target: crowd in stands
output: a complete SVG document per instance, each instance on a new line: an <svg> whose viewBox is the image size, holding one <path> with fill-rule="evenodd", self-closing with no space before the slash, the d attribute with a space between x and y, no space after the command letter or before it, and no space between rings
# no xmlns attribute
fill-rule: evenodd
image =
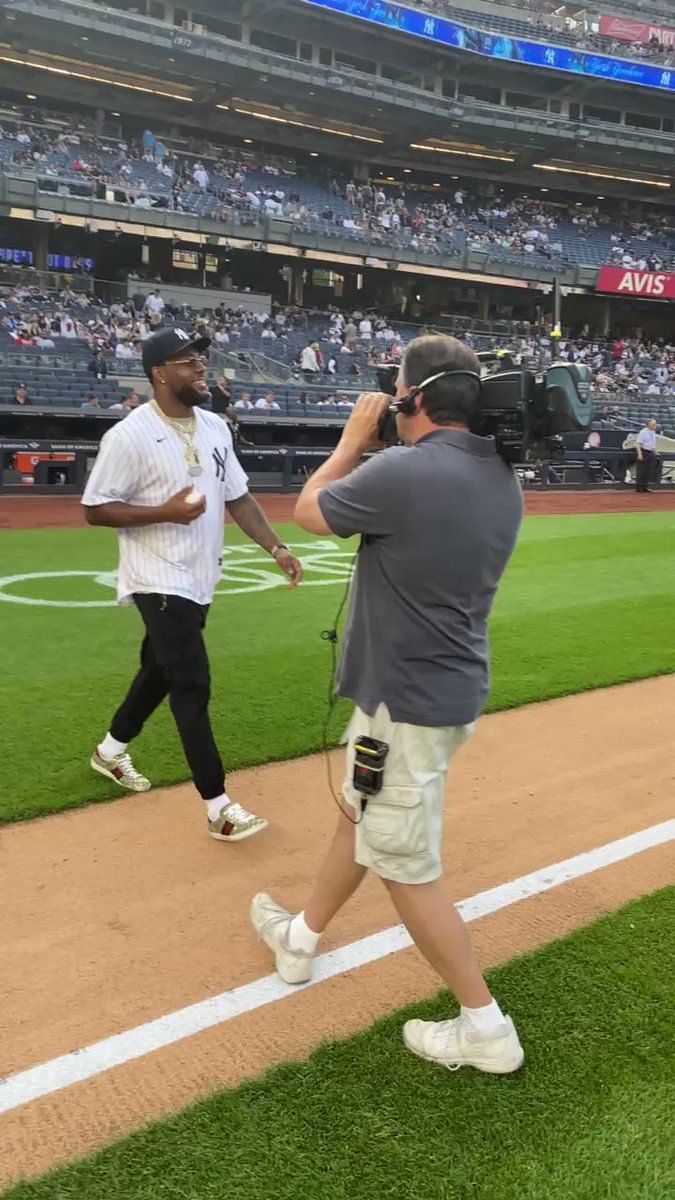
<svg viewBox="0 0 675 1200"><path fill-rule="evenodd" d="M612 214L596 205L576 201L566 205L523 196L490 199L459 184L446 198L409 206L405 193L395 196L386 193L384 187L351 181L346 184L344 197L351 210L350 216L342 220L345 226L398 235L407 231L412 247L454 252L465 245L471 250L486 250L490 254L533 255L557 264L574 260L573 250L596 242L600 251L598 261L614 261L618 246L626 256L635 248L638 254L630 256L630 266L644 259L655 264L647 269L660 270L675 261L672 218L663 213L643 217ZM338 181L332 178L328 186L330 195L342 195Z"/></svg>
<svg viewBox="0 0 675 1200"><path fill-rule="evenodd" d="M199 199L208 193L216 200L224 200L228 192L246 199L245 181L251 171L273 178L283 174L284 160L277 161L269 154L265 162L258 164L253 155L231 149L209 146L209 157L205 164L203 156L180 153L169 147L149 129L137 141L98 136L90 131L77 131L66 125L65 114L57 114L64 127L55 133L38 123L18 122L17 128L0 128L0 142L4 143L2 158L6 169L31 167L43 180L56 179L66 176L97 187L96 194L102 196L111 188L125 204L147 209L162 204L177 211L193 211ZM259 200L257 191L251 194L254 206ZM261 191L272 198L274 189L270 188Z"/></svg>
<svg viewBox="0 0 675 1200"><path fill-rule="evenodd" d="M460 255L467 249L487 251L489 261L520 261L532 256L545 269L576 262L586 266L615 260L616 238L627 255L666 266L675 259L675 234L667 218L626 216L579 202L551 203L520 196L486 198L484 185L449 184L449 188L392 187L386 182L349 179L334 171L312 178L299 174L295 163L272 154L203 144L195 153L173 150L149 129L138 139L115 142L75 132L48 133L43 126L18 121L17 130L0 130L0 156L9 170L28 166L42 178L77 177L126 203L145 208L161 204L188 211L201 211L221 220L256 221L263 216L282 217L302 232L314 232L380 245L395 253L407 249L445 259Z"/></svg>
<svg viewBox="0 0 675 1200"><path fill-rule="evenodd" d="M673 269L673 258L666 248L669 230L667 217L662 216L649 221L633 221L627 223L627 228L621 231L613 231L610 236L611 251L606 262L610 265L643 271L660 271ZM660 243L661 249L656 248Z"/></svg>
<svg viewBox="0 0 675 1200"><path fill-rule="evenodd" d="M159 320L146 305L138 313L132 300L105 308L93 305L91 298L86 292L74 292L68 286L53 300L37 286L18 286L0 300L0 335L4 335L1 342L18 347L34 347L40 350L63 348L63 342L81 343L96 356L91 360L97 363L96 378L106 378L107 365L102 352L109 351L118 358L140 358L140 346Z"/></svg>
<svg viewBox="0 0 675 1200"><path fill-rule="evenodd" d="M596 401L597 405L614 398L629 398L639 395L654 397L675 396L675 343L663 340L635 339L618 337L607 343L586 336L572 341L562 343L557 356L566 361L584 363L592 368Z"/></svg>
<svg viewBox="0 0 675 1200"><path fill-rule="evenodd" d="M376 386L376 366L401 359L407 340L427 327L404 325L369 311L329 309L322 313L275 305L270 314L218 307L197 312L174 304L157 288L137 293L129 302L105 306L68 288L55 296L27 287L13 289L0 297L0 352L8 348L25 352L27 369L32 360L31 349L49 353L77 347L87 362L74 374L67 404L90 412L106 409L122 417L140 403L148 389L139 375L139 393L120 394L116 377L128 371L127 358L138 358L143 339L161 323L179 322L184 328L211 336L215 350L254 349L287 368L285 383L256 390L244 381L231 384L234 407L241 414L252 410L257 415L312 414L324 409L346 417L359 390ZM575 338L556 343L543 329L533 328L530 333L500 341L464 333L465 341L485 350L500 344L516 362L543 368L554 359L587 364L593 372L599 420L606 425L624 424L629 405L640 399L662 404L661 419L675 406L675 341L617 338L607 342L585 329ZM39 377L29 387L14 364L10 380L7 367L2 371L6 387L0 402L14 407L41 403ZM226 360L221 358L214 365L214 374Z"/></svg>
<svg viewBox="0 0 675 1200"><path fill-rule="evenodd" d="M50 303L48 295L35 285L12 288L0 301L0 345L51 350L63 347L63 342L78 342L92 355L87 368L97 381L107 378L109 362L141 361L142 344L160 324L181 323L211 338L216 351L236 350L245 342L247 348L253 345L274 359L289 361L288 344L294 342L290 364L297 378L314 379L361 376L364 367L374 368L379 362L400 359L403 345L386 319L374 319L360 312L346 318L337 312L331 315L323 335L325 343L323 352L318 343L308 340L297 350L298 336L307 326L308 316L296 307L278 308L274 315L218 305L199 314L164 297L159 286L146 294L140 291L127 301L104 306L95 302L91 296L66 288Z"/></svg>
<svg viewBox="0 0 675 1200"><path fill-rule="evenodd" d="M296 417L333 414L339 419L348 416L358 390L377 386L374 368L381 362L398 360L409 337L432 330L433 326L406 329L370 314L333 312L321 318L297 313L295 331L306 334L302 349L294 361L292 386L285 386L284 394L266 389L256 392L246 383L231 383L233 404L238 416L287 413ZM593 373L597 425L601 428L630 428L644 421L646 404L666 430L675 432L675 342L617 338L608 341L592 337L587 329L578 337L557 343L543 330L533 330L531 334L501 342L501 347L515 363L536 369L548 366L554 359L587 365ZM342 392L325 368L335 350L342 356L350 343L357 361L364 361L363 377L348 376L344 385L351 391ZM466 333L463 340L482 349L495 349L500 343ZM280 310L275 319L286 315Z"/></svg>

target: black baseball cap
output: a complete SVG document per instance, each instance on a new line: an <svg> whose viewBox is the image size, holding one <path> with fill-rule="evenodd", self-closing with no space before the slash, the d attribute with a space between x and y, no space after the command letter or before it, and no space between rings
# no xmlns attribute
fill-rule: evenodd
<svg viewBox="0 0 675 1200"><path fill-rule="evenodd" d="M145 340L142 349L142 363L144 371L148 378L152 383L152 368L162 365L171 359L186 351L194 350L198 352L203 352L211 345L211 338L202 335L194 337L178 327L163 327Z"/></svg>

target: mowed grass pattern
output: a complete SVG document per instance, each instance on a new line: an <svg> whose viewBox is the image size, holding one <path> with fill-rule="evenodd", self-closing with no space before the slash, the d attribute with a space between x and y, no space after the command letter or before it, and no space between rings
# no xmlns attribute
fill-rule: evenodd
<svg viewBox="0 0 675 1200"><path fill-rule="evenodd" d="M412 1057L401 1045L401 1024L409 1015L442 1020L453 1012L447 994L386 1018L358 1037L318 1049L307 1062L278 1067L259 1080L218 1096L36 1183L20 1185L6 1194L6 1200L284 1200L560 1200L664 1200L673 1194L672 1089L674 1058L670 993L675 970L675 889L643 899L567 938L491 973L492 988L519 1025L527 1056L525 1068L513 1077L489 1077L469 1071L451 1073Z"/></svg>
<svg viewBox="0 0 675 1200"><path fill-rule="evenodd" d="M501 587L490 623L494 678L489 711L675 671L675 621L672 598L675 587L675 513L593 517L531 518L524 525L520 542ZM3 739L0 785L0 821L23 819L120 794L89 771L88 760L95 741L101 738L136 669L142 626L134 609L43 607L1 602L3 683L0 705ZM207 633L214 685L213 724L229 770L320 749L330 670L329 648L319 634L332 624L343 586L342 582L290 591L287 587L215 598ZM116 564L115 536L109 531L84 529L80 531L8 532L1 535L1 577L27 573L112 571ZM170 712L164 704L133 746L137 764L159 786L184 780L188 774ZM27 581L7 586L17 594L55 600L112 596L90 580L76 577ZM279 535L291 543L312 539L292 526L279 526ZM335 740L349 709L344 705L334 718ZM356 545L332 539L343 556ZM229 543L244 542L238 530L228 530Z"/></svg>

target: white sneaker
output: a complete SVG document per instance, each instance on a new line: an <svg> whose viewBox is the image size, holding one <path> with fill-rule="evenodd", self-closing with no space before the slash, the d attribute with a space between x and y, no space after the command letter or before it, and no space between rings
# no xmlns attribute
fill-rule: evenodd
<svg viewBox="0 0 675 1200"><path fill-rule="evenodd" d="M499 1074L504 1074L516 1071L524 1064L524 1053L512 1019L506 1015L503 1026L497 1034L488 1038L478 1033L467 1017L461 1016L454 1019L441 1022L431 1022L419 1020L408 1021L403 1027L403 1039L407 1048L420 1057L453 1070L465 1065L472 1066L480 1071Z"/></svg>
<svg viewBox="0 0 675 1200"><path fill-rule="evenodd" d="M260 893L253 897L250 907L250 919L256 933L274 954L277 971L284 982L294 984L307 982L311 978L313 955L300 951L291 950L288 944L288 933L292 915L285 908L273 901L267 893Z"/></svg>

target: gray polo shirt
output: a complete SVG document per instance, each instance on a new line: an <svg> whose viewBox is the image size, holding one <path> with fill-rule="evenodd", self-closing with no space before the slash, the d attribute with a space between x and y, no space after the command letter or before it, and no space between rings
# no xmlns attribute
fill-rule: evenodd
<svg viewBox="0 0 675 1200"><path fill-rule="evenodd" d="M410 447L395 447L377 454L349 476L320 490L319 505L327 525L340 537L362 534L338 674L338 691L372 716L380 703L386 703L393 721L434 727L469 724L482 711L489 692L489 659L487 620L498 584L513 550L522 516L522 494L516 474L497 454L494 440L454 429L438 429Z"/></svg>

